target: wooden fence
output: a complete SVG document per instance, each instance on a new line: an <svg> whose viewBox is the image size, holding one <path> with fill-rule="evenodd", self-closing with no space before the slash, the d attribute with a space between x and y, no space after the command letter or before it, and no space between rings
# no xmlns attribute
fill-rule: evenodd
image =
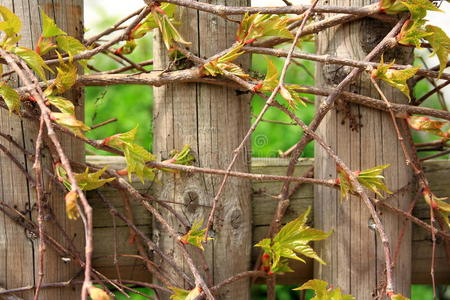
<svg viewBox="0 0 450 300"><path fill-rule="evenodd" d="M94 235L96 243L94 254L94 267L109 277L117 278L117 269L112 260L115 251L118 254L136 254L136 249L129 241L129 230L123 222L116 218L116 228L114 229L112 218L102 201L93 192L90 196L90 200L94 208ZM253 194L252 201L253 239L253 245L263 238L267 230L273 214L276 208L277 202L271 195L275 195L279 192L282 183L270 181L252 181ZM430 284L431 246L431 235L419 226L413 225L412 258L412 284ZM448 183L450 167L450 161L426 161L424 168L433 190L439 196L450 196L450 187ZM291 221L313 203L313 186L305 183L292 197L290 206L283 222ZM139 259L119 256L118 265L122 279L150 281L151 277ZM288 163L287 159L269 158L253 158L251 166L251 173L279 175L284 175ZM309 259L306 264L291 262L296 272L287 274L279 277L279 284L298 284L313 277L313 262ZM445 255L442 241L438 238L436 257L435 275L437 284L450 284L450 272ZM142 231L151 235L152 229L152 219L148 212L135 202L132 206L135 223ZM124 169L125 163L122 157L88 156L88 162L102 166L107 165L115 169ZM105 188L103 192L119 210L123 210L123 202L117 191ZM429 219L429 211L427 206L421 199L414 210L414 215L425 221ZM305 173L314 163L313 159L303 159L294 175L299 176ZM151 192L152 188L151 184L143 185L137 181L132 184L142 192ZM254 261L258 251L255 247L253 254Z"/></svg>

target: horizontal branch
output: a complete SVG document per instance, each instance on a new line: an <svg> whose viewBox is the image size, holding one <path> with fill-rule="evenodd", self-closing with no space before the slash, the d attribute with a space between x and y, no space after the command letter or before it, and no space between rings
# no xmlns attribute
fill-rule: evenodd
<svg viewBox="0 0 450 300"><path fill-rule="evenodd" d="M378 68L379 63L371 62L367 62L346 58L337 57L329 55L321 55L295 51L293 54L293 57L303 59L319 62L327 64L335 64L356 67L364 69L368 67ZM249 53L254 53L258 54L269 55L279 57L287 57L288 51L283 49L277 49L258 47L253 47L247 46L241 49ZM419 69L416 74L421 76L433 78L439 78L439 72L430 70L423 69ZM402 65L394 64L391 68L400 70L405 69L412 68L412 65ZM450 80L450 73L443 73L439 79L443 79Z"/></svg>
<svg viewBox="0 0 450 300"><path fill-rule="evenodd" d="M169 3L210 13L221 16L234 15L240 15L248 13L253 14L259 13L268 14L301 14L311 8L311 5L300 5L276 7L242 7L217 5L189 0L164 0L164 2ZM331 6L316 6L311 10L317 13L342 13L367 16L368 15L374 14L380 11L380 7L378 3L377 3L361 7Z"/></svg>

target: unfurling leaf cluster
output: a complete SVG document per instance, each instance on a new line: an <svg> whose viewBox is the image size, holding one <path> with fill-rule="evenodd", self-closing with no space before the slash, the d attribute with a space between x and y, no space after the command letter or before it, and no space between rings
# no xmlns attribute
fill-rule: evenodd
<svg viewBox="0 0 450 300"><path fill-rule="evenodd" d="M207 241L213 239L211 238L206 236L207 229L205 228L201 229L203 222L202 220L195 220L190 230L184 235L180 238L180 242L184 244L190 244L199 248L204 251L203 243L207 242Z"/></svg>
<svg viewBox="0 0 450 300"><path fill-rule="evenodd" d="M260 241L255 247L259 247L263 249L264 253L262 259L262 264L261 269L269 274L289 272L293 271L288 264L288 259L292 259L304 262L306 261L298 255L306 256L313 259L324 265L325 263L316 253L308 243L325 239L332 233L326 233L317 229L312 228L306 225L308 217L311 211L311 207L309 207L306 212L294 220L288 223L272 238L266 238Z"/></svg>
<svg viewBox="0 0 450 300"><path fill-rule="evenodd" d="M420 67L414 67L407 69L398 70L392 68L394 61L388 64L384 64L384 60L382 56L379 66L376 69L372 70L371 77L380 79L384 81L393 87L398 89L404 94L411 100L410 91L407 82L407 80L414 76L419 68Z"/></svg>
<svg viewBox="0 0 450 300"><path fill-rule="evenodd" d="M314 297L310 300L355 300L354 296L343 294L340 288L336 288L328 287L328 283L324 281L316 279L308 281L301 286L293 290L313 290L315 293Z"/></svg>
<svg viewBox="0 0 450 300"><path fill-rule="evenodd" d="M270 59L266 57L267 63L267 73L265 78L263 81L256 85L254 91L257 91L270 93L278 86L279 82L279 74L278 70L275 65ZM302 89L301 85L293 84L285 84L280 87L280 93L283 98L288 101L290 108L296 108L298 102L302 104L302 105L307 106L306 105L302 98L297 91Z"/></svg>
<svg viewBox="0 0 450 300"><path fill-rule="evenodd" d="M387 13L393 14L405 11L409 11L411 15L410 19L404 24L397 38L399 43L405 45L412 45L420 48L421 44L421 39L425 39L429 42L433 49L432 55L437 55L440 62L439 74L442 74L443 70L445 69L450 51L450 39L443 30L438 27L431 25L426 25L427 20L425 18L428 11L433 11L444 12L439 9L429 0L381 0L381 9Z"/></svg>
<svg viewBox="0 0 450 300"><path fill-rule="evenodd" d="M203 65L203 74L213 76L222 75L226 73L230 73L243 78L247 78L250 76L244 72L242 68L232 62L244 53L241 49L245 44L238 44L234 47L227 53L222 56L210 61Z"/></svg>
<svg viewBox="0 0 450 300"><path fill-rule="evenodd" d="M428 189L424 189L422 193L425 200L428 205L433 209L438 211L448 226L450 227L450 222L449 218L450 212L450 204L445 201L449 198L447 197L442 197L440 198L435 195Z"/></svg>
<svg viewBox="0 0 450 300"><path fill-rule="evenodd" d="M391 165L387 164L383 165L361 171L354 172L354 174L361 185L373 192L380 197L384 197L383 196L380 191L383 191L389 194L393 193L385 186L384 180L384 176L380 174L382 174L383 170ZM355 193L355 190L353 186L347 173L344 172L341 168L337 167L338 177L336 183L340 185L340 194L341 200L348 199L350 193Z"/></svg>
<svg viewBox="0 0 450 300"><path fill-rule="evenodd" d="M62 166L61 162L55 165L55 173L58 179L66 188L69 192L65 196L66 209L66 213L69 219L77 219L79 216L79 212L77 206L77 200L78 196L76 190L74 190L72 186L68 177L66 169ZM79 188L84 191L88 191L96 189L101 187L105 184L114 180L116 178L102 178L102 176L106 170L106 167L96 172L90 173L87 167L83 173L75 173L74 176L76 181Z"/></svg>
<svg viewBox="0 0 450 300"><path fill-rule="evenodd" d="M244 16L239 26L237 33L236 40L241 43L245 44L249 44L261 37L274 36L292 39L293 37L292 33L288 29L287 25L294 20L286 16L263 14L258 13L256 14L248 14L247 12Z"/></svg>
<svg viewBox="0 0 450 300"><path fill-rule="evenodd" d="M126 161L127 165L126 172L123 172L128 174L129 180L131 182L131 176L134 172L143 183L145 178L153 180L155 176L155 169L150 167L146 166L146 162L156 160L155 156L149 152L144 148L136 143L135 144L135 139L137 131L137 127L124 133L114 135L104 139L103 144L114 148L123 151Z"/></svg>

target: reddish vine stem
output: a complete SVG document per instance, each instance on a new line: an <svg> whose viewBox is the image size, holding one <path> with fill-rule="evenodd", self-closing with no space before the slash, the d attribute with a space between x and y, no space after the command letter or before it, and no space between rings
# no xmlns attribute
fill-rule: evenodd
<svg viewBox="0 0 450 300"><path fill-rule="evenodd" d="M41 162L41 153L43 138L43 133L45 124L42 116L40 122L39 130L35 145L35 159L34 163L33 168L35 172L35 180L36 200L38 211L38 230L39 234L38 257L39 261L38 266L38 280L34 296L34 300L38 300L39 296L40 288L43 282L44 275L45 269L44 270L45 253L46 252L43 236L44 229L43 194L44 196L43 187L42 169Z"/></svg>
<svg viewBox="0 0 450 300"><path fill-rule="evenodd" d="M86 243L85 250L86 262L84 283L82 289L82 300L86 300L87 296L88 288L92 285L91 280L92 256L93 248L93 232L92 208L89 204L84 194L79 187L73 173L68 159L65 154L53 128L50 118L50 110L45 104L45 98L37 80L27 65L21 60L2 49L0 49L0 54L7 62L10 67L15 70L20 79L27 85L31 86L33 84L35 85L35 89L31 90L31 94L35 99L41 111L41 115L46 125L48 135L55 147L62 164L66 170L72 188L77 194L83 206L83 209L86 216L86 222L84 222ZM21 65L22 69L18 66L18 62ZM24 70L27 74L25 76Z"/></svg>

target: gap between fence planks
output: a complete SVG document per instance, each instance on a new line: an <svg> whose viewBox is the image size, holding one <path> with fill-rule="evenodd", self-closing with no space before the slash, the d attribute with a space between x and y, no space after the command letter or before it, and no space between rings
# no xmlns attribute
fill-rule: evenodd
<svg viewBox="0 0 450 300"><path fill-rule="evenodd" d="M112 279L117 277L112 258L114 251L113 237L114 233L111 217L108 211L94 193L91 193L89 199L94 208L94 238L96 246L94 252L94 267ZM275 195L279 192L282 183L278 182L253 181L252 186L253 191L252 204L253 232L253 244L262 239L268 227L277 204L276 200L267 195L270 194ZM413 225L412 258L412 284L430 284L431 236L420 227ZM450 169L450 160L425 161L424 168L433 190L438 196L450 196L450 185L448 185L448 176ZM283 223L287 222L295 218L313 203L313 185L305 184L292 197L291 204L285 217ZM252 158L251 173L278 175L285 175L288 159L268 158ZM151 276L146 270L141 261L133 258L121 257L119 261L122 279L131 279L151 282ZM292 261L295 271L279 277L279 284L298 284L313 278L313 263L309 259L306 264L299 263ZM435 271L437 284L450 284L450 269L447 264L442 242L438 240ZM128 228L120 220L116 219L117 227L117 253L122 254L136 254L134 246L128 243L129 233ZM133 203L132 207L136 225L146 233L151 234L152 219L150 215L138 204ZM123 157L103 156L88 156L86 161L101 166L108 166L115 169L122 169L126 166ZM414 211L414 215L428 222L429 214L428 208L421 198ZM103 192L120 209L124 208L118 192L104 187ZM299 176L306 172L314 163L314 159L302 159L294 175ZM132 184L142 192L151 192L150 184L143 185L136 181ZM256 247L253 251L253 260L257 254Z"/></svg>

